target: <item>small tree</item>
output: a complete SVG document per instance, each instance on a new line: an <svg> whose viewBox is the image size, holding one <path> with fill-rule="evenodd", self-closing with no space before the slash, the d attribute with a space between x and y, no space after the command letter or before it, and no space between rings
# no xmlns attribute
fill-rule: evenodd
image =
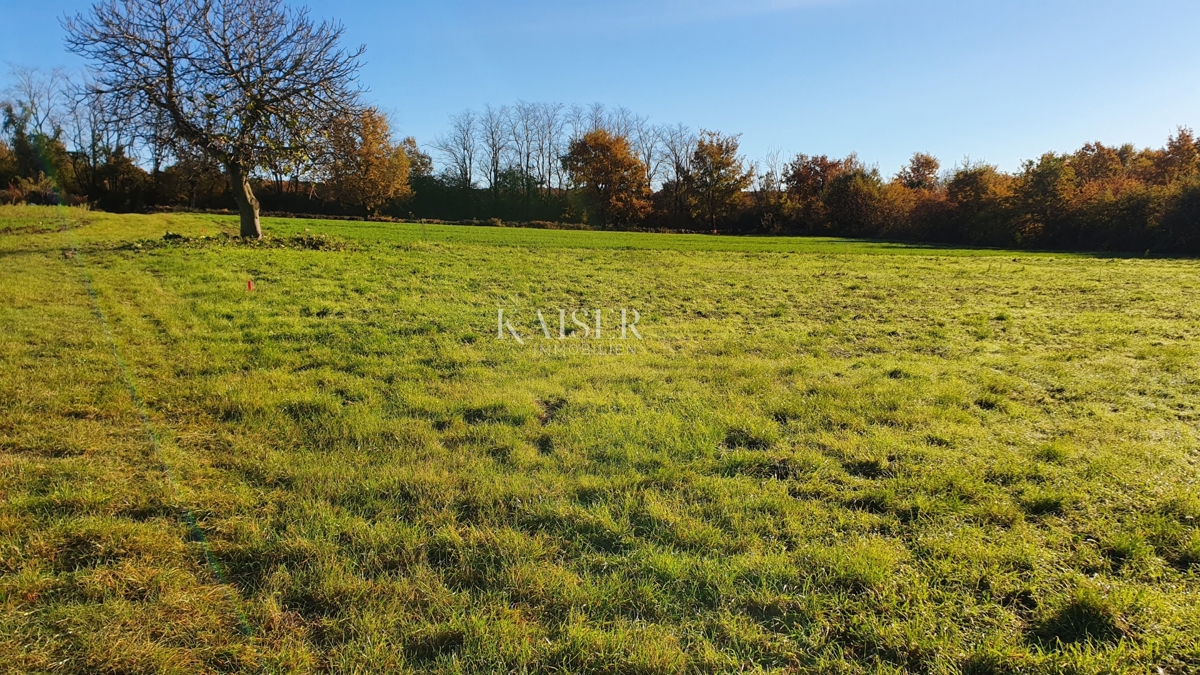
<svg viewBox="0 0 1200 675"><path fill-rule="evenodd" d="M700 218L715 230L719 220L733 214L741 203L742 193L753 183L753 170L746 169L742 158L738 155L739 135L726 136L714 131L702 131L693 151L690 169L687 178L687 190L693 218Z"/></svg>
<svg viewBox="0 0 1200 675"><path fill-rule="evenodd" d="M385 115L373 108L367 108L353 115L343 117L334 124L329 135L329 158L327 162L327 185L336 199L343 204L362 207L370 216L392 199L406 197L409 193L409 158L403 146L392 142L390 126Z"/></svg>
<svg viewBox="0 0 1200 675"><path fill-rule="evenodd" d="M65 22L67 48L91 62L96 89L119 99L130 121L146 128L165 118L173 137L213 158L223 166L240 212L242 237L261 238L257 200L250 187L250 175L276 155L314 144L336 118L357 107L356 75L362 50L347 51L338 46L344 28L330 22L314 23L305 10L291 10L280 0L100 0L86 16L80 13Z"/></svg>
<svg viewBox="0 0 1200 675"><path fill-rule="evenodd" d="M651 209L649 201L650 192L644 165L633 153L627 140L604 129L596 129L573 141L562 161L573 183L582 188L587 200L604 224L627 222L645 217Z"/></svg>

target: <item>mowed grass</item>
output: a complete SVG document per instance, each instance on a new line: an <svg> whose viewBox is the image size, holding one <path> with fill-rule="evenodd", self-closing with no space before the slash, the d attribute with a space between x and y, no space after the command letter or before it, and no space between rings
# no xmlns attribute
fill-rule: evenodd
<svg viewBox="0 0 1200 675"><path fill-rule="evenodd" d="M910 247L862 242L577 232L265 219L269 243L245 246L219 235L237 227L231 218L200 215L120 216L63 209L2 207L0 211L0 671L26 673L613 673L802 672L833 673L1187 673L1200 671L1200 416L1196 337L1200 331L1200 264L1192 260L1130 259ZM533 310L637 308L643 341L625 341L622 353L546 355ZM528 343L496 339L498 306L512 312Z"/></svg>

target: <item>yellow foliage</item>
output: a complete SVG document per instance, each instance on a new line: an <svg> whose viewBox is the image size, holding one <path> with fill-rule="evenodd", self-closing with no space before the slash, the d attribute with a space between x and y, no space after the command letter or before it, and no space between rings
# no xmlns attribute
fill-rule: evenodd
<svg viewBox="0 0 1200 675"><path fill-rule="evenodd" d="M386 116L376 108L366 108L357 114L341 118L329 133L329 155L327 188L334 199L345 205L364 207L368 214L374 214L382 206L393 200L407 197L412 192L408 182L410 160L402 144L393 143L389 123Z"/></svg>

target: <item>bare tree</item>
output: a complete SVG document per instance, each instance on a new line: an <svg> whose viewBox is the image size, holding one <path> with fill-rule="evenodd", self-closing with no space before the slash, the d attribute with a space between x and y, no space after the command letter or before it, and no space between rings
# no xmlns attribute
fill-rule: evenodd
<svg viewBox="0 0 1200 675"><path fill-rule="evenodd" d="M95 194L99 186L99 167L120 152L133 157L135 137L131 129L120 121L122 116L114 108L116 101L86 85L75 87L66 118L65 132L70 140L73 150L69 155L78 187L87 194Z"/></svg>
<svg viewBox="0 0 1200 675"><path fill-rule="evenodd" d="M661 134L658 128L650 124L648 118L644 116L636 116L633 120L630 142L634 151L644 166L647 185L654 185L660 174L664 157Z"/></svg>
<svg viewBox="0 0 1200 675"><path fill-rule="evenodd" d="M55 69L44 72L37 68L15 67L9 72L14 82L3 92L13 102L5 105L15 106L9 113L23 120L26 129L29 133L52 137L56 136L63 128L68 114L69 102L67 95L70 84L68 76L63 69Z"/></svg>
<svg viewBox="0 0 1200 675"><path fill-rule="evenodd" d="M152 173L157 174L173 157L177 158L180 144L172 132L169 116L162 110L155 110L148 128L132 128L121 120L128 118L122 114L107 115L97 121L114 127L118 138L128 137L130 141L130 155L135 156L139 150L134 147L139 144L143 153L149 156ZM94 87L89 85L88 89L95 95L104 98ZM113 101L114 106L120 101Z"/></svg>
<svg viewBox="0 0 1200 675"><path fill-rule="evenodd" d="M536 104L519 101L512 108L508 119L510 139L515 157L515 167L520 175L525 199L528 203L531 196L532 182L537 179L534 163L537 152L538 108Z"/></svg>
<svg viewBox="0 0 1200 675"><path fill-rule="evenodd" d="M673 215L678 217L686 213L686 186L691 173L691 165L697 142L697 135L683 124L668 127L664 127L659 130L664 155L662 165L664 173L663 178L663 185L668 194L669 205Z"/></svg>
<svg viewBox="0 0 1200 675"><path fill-rule="evenodd" d="M667 173L667 179L676 181L686 176L689 171L691 161L697 138L696 134L683 124L678 124L674 126L662 127L659 132L662 140L662 146L665 157L664 162Z"/></svg>
<svg viewBox="0 0 1200 675"><path fill-rule="evenodd" d="M783 157L782 149L773 147L768 150L762 161L754 163L755 174L758 178L758 190L764 192L773 194L782 192L784 188L784 177L786 162Z"/></svg>
<svg viewBox="0 0 1200 675"><path fill-rule="evenodd" d="M570 137L568 140L572 142L579 139L591 129L588 123L588 110L579 104L573 104L566 112L566 123L570 128Z"/></svg>
<svg viewBox="0 0 1200 675"><path fill-rule="evenodd" d="M608 130L608 116L604 105L599 102L593 102L588 108L586 113L587 117L587 128L584 132L604 129Z"/></svg>
<svg viewBox="0 0 1200 675"><path fill-rule="evenodd" d="M479 138L485 164L488 186L494 196L498 195L502 173L505 170L510 146L510 137L508 131L509 111L507 107L493 108L488 104L479 119Z"/></svg>
<svg viewBox="0 0 1200 675"><path fill-rule="evenodd" d="M775 233L780 229L783 218L783 198L785 187L785 177L786 163L780 148L771 148L761 162L755 162L751 168L757 180L754 196L762 227L766 232Z"/></svg>
<svg viewBox="0 0 1200 675"><path fill-rule="evenodd" d="M338 23L313 23L305 9L293 10L278 0L100 0L87 15L77 14L64 22L69 50L90 60L97 90L120 100L130 122L143 127L151 125L159 112L165 113L173 134L223 165L240 211L242 237L261 238L257 200L249 184L250 174L267 163L270 158L314 142L334 119L358 107L357 73L363 48L349 52L338 45L344 30ZM285 138L278 137L280 128L288 130Z"/></svg>
<svg viewBox="0 0 1200 675"><path fill-rule="evenodd" d="M563 137L565 126L563 116L564 105L557 103L544 103L539 106L537 137L538 141L538 151L537 168L539 182L548 196L551 189L565 184L560 157L567 151Z"/></svg>
<svg viewBox="0 0 1200 675"><path fill-rule="evenodd" d="M0 93L0 128L10 136L12 149L6 143L3 149L17 175L33 179L46 189L41 193L53 201L59 199L66 188L64 182L69 178L58 171L70 159L62 140L64 133L63 124L67 120L64 92L66 81L65 73L60 70L44 71L34 68L13 67L9 72L13 82Z"/></svg>
<svg viewBox="0 0 1200 675"><path fill-rule="evenodd" d="M605 128L615 135L628 139L632 137L638 124L642 119L623 106L620 106L606 116L605 123Z"/></svg>
<svg viewBox="0 0 1200 675"><path fill-rule="evenodd" d="M468 190L474 185L476 155L479 151L478 132L478 118L472 110L466 110L461 113L450 117L450 129L448 133L436 139L434 146L442 155L447 166L447 172L454 184Z"/></svg>

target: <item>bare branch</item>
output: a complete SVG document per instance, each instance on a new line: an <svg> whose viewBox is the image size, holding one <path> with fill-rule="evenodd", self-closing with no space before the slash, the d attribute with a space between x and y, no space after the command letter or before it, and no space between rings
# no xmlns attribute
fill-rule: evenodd
<svg viewBox="0 0 1200 675"><path fill-rule="evenodd" d="M357 78L363 47L349 51L338 46L345 29L337 23L312 21L306 9L292 10L280 0L100 0L86 16L80 13L64 21L68 49L90 60L95 91L113 102L109 108L116 117L143 131L168 127L171 136L221 162L230 177L243 215L243 235L250 224L257 231L257 204L245 179L254 169L304 164L338 117L360 109Z"/></svg>

